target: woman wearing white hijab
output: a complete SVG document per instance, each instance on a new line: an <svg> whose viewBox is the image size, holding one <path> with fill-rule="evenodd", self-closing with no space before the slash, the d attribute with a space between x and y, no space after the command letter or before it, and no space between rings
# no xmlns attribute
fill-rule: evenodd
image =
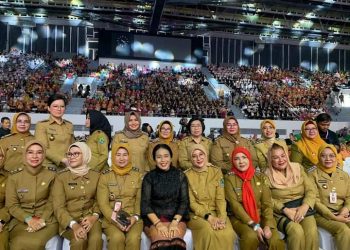
<svg viewBox="0 0 350 250"><path fill-rule="evenodd" d="M70 241L70 249L102 249L102 234L101 223L98 221L100 212L96 198L96 193L99 176L98 172L89 169L88 164L91 158L91 151L85 142L77 142L70 145L66 156L68 160L68 167L57 175L54 186L53 197L54 211L60 226L59 231L62 236Z"/></svg>

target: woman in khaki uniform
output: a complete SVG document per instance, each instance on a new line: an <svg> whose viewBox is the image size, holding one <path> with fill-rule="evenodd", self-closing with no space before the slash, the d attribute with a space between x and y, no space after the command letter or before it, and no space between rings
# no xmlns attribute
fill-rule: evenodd
<svg viewBox="0 0 350 250"><path fill-rule="evenodd" d="M292 162L297 162L301 164L306 170L314 166L318 163L318 159L317 155L320 147L326 144L322 139L319 134L316 122L310 120L306 121L302 124L301 133L301 140L297 141L296 143L292 145L291 150L291 156L290 158Z"/></svg>
<svg viewBox="0 0 350 250"><path fill-rule="evenodd" d="M254 167L258 166L258 162L255 149L251 142L247 139L240 136L240 130L238 122L236 118L232 116L229 116L224 119L223 124L223 135L218 137L213 144L212 149L210 155L210 161L216 166L220 167L224 174L230 171L231 167L231 154L236 147L244 147L248 149L252 157Z"/></svg>
<svg viewBox="0 0 350 250"><path fill-rule="evenodd" d="M85 142L77 142L70 145L67 153L68 163L67 169L63 170L57 175L53 191L53 199L54 211L60 226L59 231L62 236L70 241L70 249L74 250L97 249L102 249L102 233L101 224L98 220L100 211L96 199L96 194L99 177L99 173L89 169L88 164L91 158L91 151Z"/></svg>
<svg viewBox="0 0 350 250"><path fill-rule="evenodd" d="M19 166L20 160L23 157L24 147L27 142L34 139L34 137L29 131L31 123L31 118L28 114L23 112L24 113L16 113L13 118L13 126L11 130L11 134L3 137L0 141L0 146L3 150L5 154L4 170L11 171L16 170Z"/></svg>
<svg viewBox="0 0 350 250"><path fill-rule="evenodd" d="M317 168L313 168L309 173L309 176L317 190L317 194L315 208L317 212L315 216L317 225L327 230L335 237L337 250L344 250L349 249L350 243L350 178L348 174L337 168L337 162L336 158L337 152L336 148L332 145L327 144L321 147L318 154L319 161Z"/></svg>
<svg viewBox="0 0 350 250"><path fill-rule="evenodd" d="M103 171L98 186L98 194L97 198L101 211L104 215L102 223L103 230L107 237L108 245L108 250L129 250L140 249L141 235L143 227L142 221L140 219L140 203L141 195L142 175L138 169L132 167L132 161L128 144L124 143L125 144L113 144L112 151L112 168L108 170ZM114 223L111 217L112 217L113 212L116 202L121 202L121 208L130 215L129 219L130 225L126 227L121 227L121 225Z"/></svg>
<svg viewBox="0 0 350 250"><path fill-rule="evenodd" d="M155 169L156 164L154 160L153 161L152 153L155 146L159 144L165 144L169 145L173 153L172 164L175 168L176 167L178 166L178 162L179 154L178 145L174 138L173 124L169 121L165 120L160 123L157 127L158 128L156 134L158 138L150 142L148 149L148 161L150 169L150 170Z"/></svg>
<svg viewBox="0 0 350 250"><path fill-rule="evenodd" d="M10 249L23 250L34 250L45 249L46 242L58 233L58 225L53 213L53 208L52 201L50 196L55 176L55 172L50 169L45 169L42 164L45 158L45 148L39 141L33 140L26 144L24 151L24 168L20 168L11 172L13 173L8 177L6 185L6 205L12 218L8 224L8 228L10 233L10 239L9 241Z"/></svg>
<svg viewBox="0 0 350 250"><path fill-rule="evenodd" d="M231 172L225 176L225 194L231 210L233 214L230 218L233 227L240 238L240 248L254 250L258 248L259 244L268 243L268 249L284 249L284 242L279 237L276 224L273 215L272 203L270 190L266 187L264 176L259 173L257 173L253 165L250 153L245 147L236 147L232 153L232 162L233 166Z"/></svg>
<svg viewBox="0 0 350 250"><path fill-rule="evenodd" d="M283 144L287 147L287 146L284 140L281 140L275 137L276 135L276 125L274 121L272 120L267 119L262 121L260 125L262 140L255 144L254 146L256 150L258 161L258 165L261 171L264 172L268 165L268 163L267 154L269 149L275 141L278 141Z"/></svg>
<svg viewBox="0 0 350 250"><path fill-rule="evenodd" d="M141 131L141 119L139 113L132 111L133 112L126 113L124 119L125 125L123 130L115 133L113 140L113 144L128 143L130 147L130 152L129 152L132 157L132 166L133 166L139 169L140 173L144 173L145 171L149 171L147 160L147 150L149 142L149 139L147 134Z"/></svg>
<svg viewBox="0 0 350 250"><path fill-rule="evenodd" d="M100 111L92 110L88 110L86 117L86 127L90 129L90 134L86 142L91 150L92 155L91 160L88 165L92 169L96 170L100 172L105 168L108 168L108 162L107 164L109 149L109 145L111 141L111 126L107 118Z"/></svg>
<svg viewBox="0 0 350 250"><path fill-rule="evenodd" d="M237 236L233 230L230 221L227 216L226 209L226 203L224 191L224 185L223 176L220 168L218 168L208 163L208 158L206 150L202 144L196 144L191 146L189 153L193 166L184 172L188 179L190 204L190 220L187 224L193 235L194 249L203 250L208 249L232 250L234 241Z"/></svg>
<svg viewBox="0 0 350 250"><path fill-rule="evenodd" d="M187 131L190 131L190 135L181 140L178 144L179 146L179 164L180 168L184 170L188 169L192 167L191 157L192 156L188 155L188 151L191 146L195 144L199 144L203 145L206 149L209 156L211 151L212 141L204 136L205 127L204 120L198 117L194 117L190 119L190 120L187 124Z"/></svg>
<svg viewBox="0 0 350 250"><path fill-rule="evenodd" d="M50 113L49 119L44 120L37 123L35 129L35 138L43 143L47 151L46 156L44 163L45 167L50 167L64 169L67 165L69 161L65 158L65 154L70 144L74 143L74 137L73 124L63 118L66 106L66 99L63 95L55 94L50 96L48 102L48 110Z"/></svg>
<svg viewBox="0 0 350 250"><path fill-rule="evenodd" d="M315 250L319 249L318 235L316 222L313 214L316 195L312 183L303 170L303 167L298 163L289 162L288 149L278 142L274 142L268 153L269 165L265 172L267 176L268 184L271 191L274 214L279 230L286 235L288 248L290 250Z"/></svg>
<svg viewBox="0 0 350 250"><path fill-rule="evenodd" d="M4 152L0 146L0 250L7 250L8 248L9 234L7 226L7 224L10 220L10 215L6 206L5 208L5 190L6 186L7 174L5 170L3 168L4 166L5 156Z"/></svg>

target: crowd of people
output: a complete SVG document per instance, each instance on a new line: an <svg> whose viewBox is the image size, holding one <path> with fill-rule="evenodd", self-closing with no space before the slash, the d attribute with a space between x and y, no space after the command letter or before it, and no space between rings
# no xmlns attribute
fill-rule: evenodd
<svg viewBox="0 0 350 250"><path fill-rule="evenodd" d="M210 65L208 68L219 82L228 86L232 89L232 100L235 105L239 106L248 119L253 119L305 120L314 118L317 114L327 111L326 101L333 88L337 87L343 84L347 84L349 76L345 73L337 73L311 72L298 68L291 70L284 70L277 67L273 67L269 68L261 66L251 67L244 66L238 67L220 66Z"/></svg>
<svg viewBox="0 0 350 250"><path fill-rule="evenodd" d="M74 137L73 124L63 118L67 102L64 96L57 94L48 97L49 118L36 123L34 136L30 131L31 117L27 112L19 112L13 117L11 133L0 138L0 249L44 249L49 239L58 234L70 242L70 249L102 249L102 232L106 235L108 249L140 249L141 233L145 233L151 242L150 249L186 249L185 234L188 228L192 233L194 249L233 249L234 242L238 240L241 249L256 249L260 246L270 249L289 249L302 250L319 250L317 226L329 231L334 237L337 249L346 250L350 243L350 176L342 170L343 163L339 149L339 143L329 129L331 119L328 114L322 114L314 121L309 119L303 123L301 137L297 142L276 138L276 123L272 120L266 119L261 122L261 138L254 143L241 135L238 119L229 115L223 120L222 133L214 142L204 136L205 122L202 117L194 116L186 124L187 136L180 141L176 141L172 122L165 120L160 121L155 139L150 140L149 135L143 132L140 113L134 110L125 114L124 129L112 135L111 127L107 119L100 111L90 110L86 116L86 125L90 134L86 142L76 141ZM285 235L285 240L281 239L278 230ZM109 151L111 160L108 164Z"/></svg>
<svg viewBox="0 0 350 250"><path fill-rule="evenodd" d="M199 69L184 68L179 72L172 68L157 69L151 70L145 67L141 68L135 65L128 65L123 64L115 66L100 66L99 71L105 70L108 67L109 71L106 83L98 88L96 94L86 99L82 113L92 109L106 111L106 115L122 115L131 110L137 110L143 116L177 116L175 117L198 115L198 116L215 118L220 117L220 111L225 105L223 99L209 100L203 88L205 78Z"/></svg>

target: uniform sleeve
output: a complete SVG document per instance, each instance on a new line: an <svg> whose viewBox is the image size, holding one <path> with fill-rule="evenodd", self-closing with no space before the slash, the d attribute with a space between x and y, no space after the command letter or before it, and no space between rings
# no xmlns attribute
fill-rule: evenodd
<svg viewBox="0 0 350 250"><path fill-rule="evenodd" d="M155 160L154 162L152 153L154 148L155 147L153 143L150 143L148 147L147 154L147 163L150 170L153 170L155 167Z"/></svg>
<svg viewBox="0 0 350 250"><path fill-rule="evenodd" d="M248 140L247 145L246 144L247 148L251 154L253 165L254 166L256 167L259 166L259 163L257 155L255 148L251 142L251 141Z"/></svg>
<svg viewBox="0 0 350 250"><path fill-rule="evenodd" d="M321 202L320 192L319 191L317 187L315 176L312 171L309 175L309 177L310 181L314 188L316 193L315 204L315 208L318 213L323 217L327 219L332 220L334 219L334 215L333 214L327 206Z"/></svg>
<svg viewBox="0 0 350 250"><path fill-rule="evenodd" d="M350 179L349 175L346 174L346 181L345 181L347 184L346 191L347 189L346 194L345 200L344 204L344 208L345 206L350 212Z"/></svg>
<svg viewBox="0 0 350 250"><path fill-rule="evenodd" d="M210 213L210 211L205 209L204 206L203 206L198 203L196 198L193 192L193 187L192 189L191 184L192 182L190 177L188 177L190 180L188 185L189 187L189 196L190 208L193 213L197 216L204 218L205 214Z"/></svg>
<svg viewBox="0 0 350 250"><path fill-rule="evenodd" d="M108 149L109 140L106 134L102 132L100 133L98 133L97 136L96 140L97 146L98 156L95 162L96 165L91 167L93 167L93 169L100 171L102 170L107 166L105 165L108 159L109 150Z"/></svg>
<svg viewBox="0 0 350 250"><path fill-rule="evenodd" d="M64 184L62 180L57 176L54 184L53 191L53 198L54 212L57 219L60 225L65 228L68 227L70 222L74 219L67 210L66 205L66 196L64 188Z"/></svg>
<svg viewBox="0 0 350 250"><path fill-rule="evenodd" d="M301 169L302 178L304 179L304 190L305 190L303 202L304 203L308 205L309 205L309 207L313 209L315 204L316 196L316 192L317 192L314 187L314 186L309 178L303 170Z"/></svg>
<svg viewBox="0 0 350 250"><path fill-rule="evenodd" d="M101 175L101 177L100 177L97 189L97 200L100 210L102 213L105 219L111 223L111 218L113 210L112 209L110 206L109 199L109 193L107 184L108 182L107 177L108 179L107 175Z"/></svg>
<svg viewBox="0 0 350 250"><path fill-rule="evenodd" d="M290 161L292 162L296 162L302 164L303 160L303 155L299 150L298 146L296 144L292 144L291 149L291 154Z"/></svg>
<svg viewBox="0 0 350 250"><path fill-rule="evenodd" d="M238 198L235 192L234 191L234 187L231 181L230 182L230 177L226 176L225 177L225 196L230 206L233 213L234 218L235 217L244 223L248 224L248 222L252 220L243 207L243 206L238 200Z"/></svg>
<svg viewBox="0 0 350 250"><path fill-rule="evenodd" d="M256 153L258 161L258 165L255 166L259 166L260 169L265 170L267 168L267 164L266 159L263 153L259 148L260 147L255 146Z"/></svg>
<svg viewBox="0 0 350 250"><path fill-rule="evenodd" d="M218 177L215 179L219 182L218 183L216 190L216 195L215 200L216 206L216 210L218 214L218 217L222 219L226 219L227 215L226 208L226 203L225 197L224 180L221 171L218 171Z"/></svg>
<svg viewBox="0 0 350 250"><path fill-rule="evenodd" d="M271 190L271 184L269 178L268 179L267 175L265 179L267 188L269 188L271 195L272 204L273 212L275 212L277 214L283 214L283 212L281 211L284 206L284 203L280 201L276 198L273 197Z"/></svg>
<svg viewBox="0 0 350 250"><path fill-rule="evenodd" d="M49 195L47 203L45 205L44 211L42 215L42 218L46 221L47 221L52 217L54 213L53 204L53 194L54 178L52 178L52 181L50 183L49 187L48 187L50 191L50 195Z"/></svg>
<svg viewBox="0 0 350 250"><path fill-rule="evenodd" d="M0 219L5 221L6 223L9 222L10 218L10 215L7 207L6 206L2 206L4 207L0 208ZM0 188L0 196L3 198L7 197L5 195L5 190L7 189L5 189L7 185L6 182L4 182L5 186L5 188Z"/></svg>
<svg viewBox="0 0 350 250"><path fill-rule="evenodd" d="M139 180L138 188L135 199L134 212L134 214L139 215L140 215L141 198L141 193L142 179L142 175L140 175Z"/></svg>
<svg viewBox="0 0 350 250"><path fill-rule="evenodd" d="M187 150L186 143L185 141L180 141L179 146L179 164L181 169L184 170L188 169L192 167L192 163L191 162L189 158L188 160L188 154Z"/></svg>
<svg viewBox="0 0 350 250"><path fill-rule="evenodd" d="M24 222L26 217L32 216L32 214L26 212L21 208L19 199L17 195L16 188L16 182L14 178L14 176L9 176L7 181L6 192L6 206L9 210L9 212L13 217L22 222Z"/></svg>
<svg viewBox="0 0 350 250"><path fill-rule="evenodd" d="M231 168L231 164L225 161L224 162L223 154L223 150L222 150L220 142L218 140L214 142L211 148L210 158L212 164L221 168L224 173L228 172Z"/></svg>
<svg viewBox="0 0 350 250"><path fill-rule="evenodd" d="M271 228L276 228L276 224L275 220L273 216L273 206L272 201L270 188L268 187L266 177L264 176L262 176L262 187L261 206L261 214L262 222L263 226L268 226Z"/></svg>

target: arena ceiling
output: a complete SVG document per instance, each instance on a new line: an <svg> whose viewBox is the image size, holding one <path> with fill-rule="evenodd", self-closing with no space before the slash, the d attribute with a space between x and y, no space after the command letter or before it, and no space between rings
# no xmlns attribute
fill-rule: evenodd
<svg viewBox="0 0 350 250"><path fill-rule="evenodd" d="M103 28L154 34L165 34L191 36L203 35L218 32L228 34L256 35L263 39L270 39L289 38L301 40L336 42L350 44L350 0L292 0L288 1L282 0L243 1L227 0L148 0L144 1L136 0L46 0L0 0L0 15L45 18L58 18L83 20Z"/></svg>

